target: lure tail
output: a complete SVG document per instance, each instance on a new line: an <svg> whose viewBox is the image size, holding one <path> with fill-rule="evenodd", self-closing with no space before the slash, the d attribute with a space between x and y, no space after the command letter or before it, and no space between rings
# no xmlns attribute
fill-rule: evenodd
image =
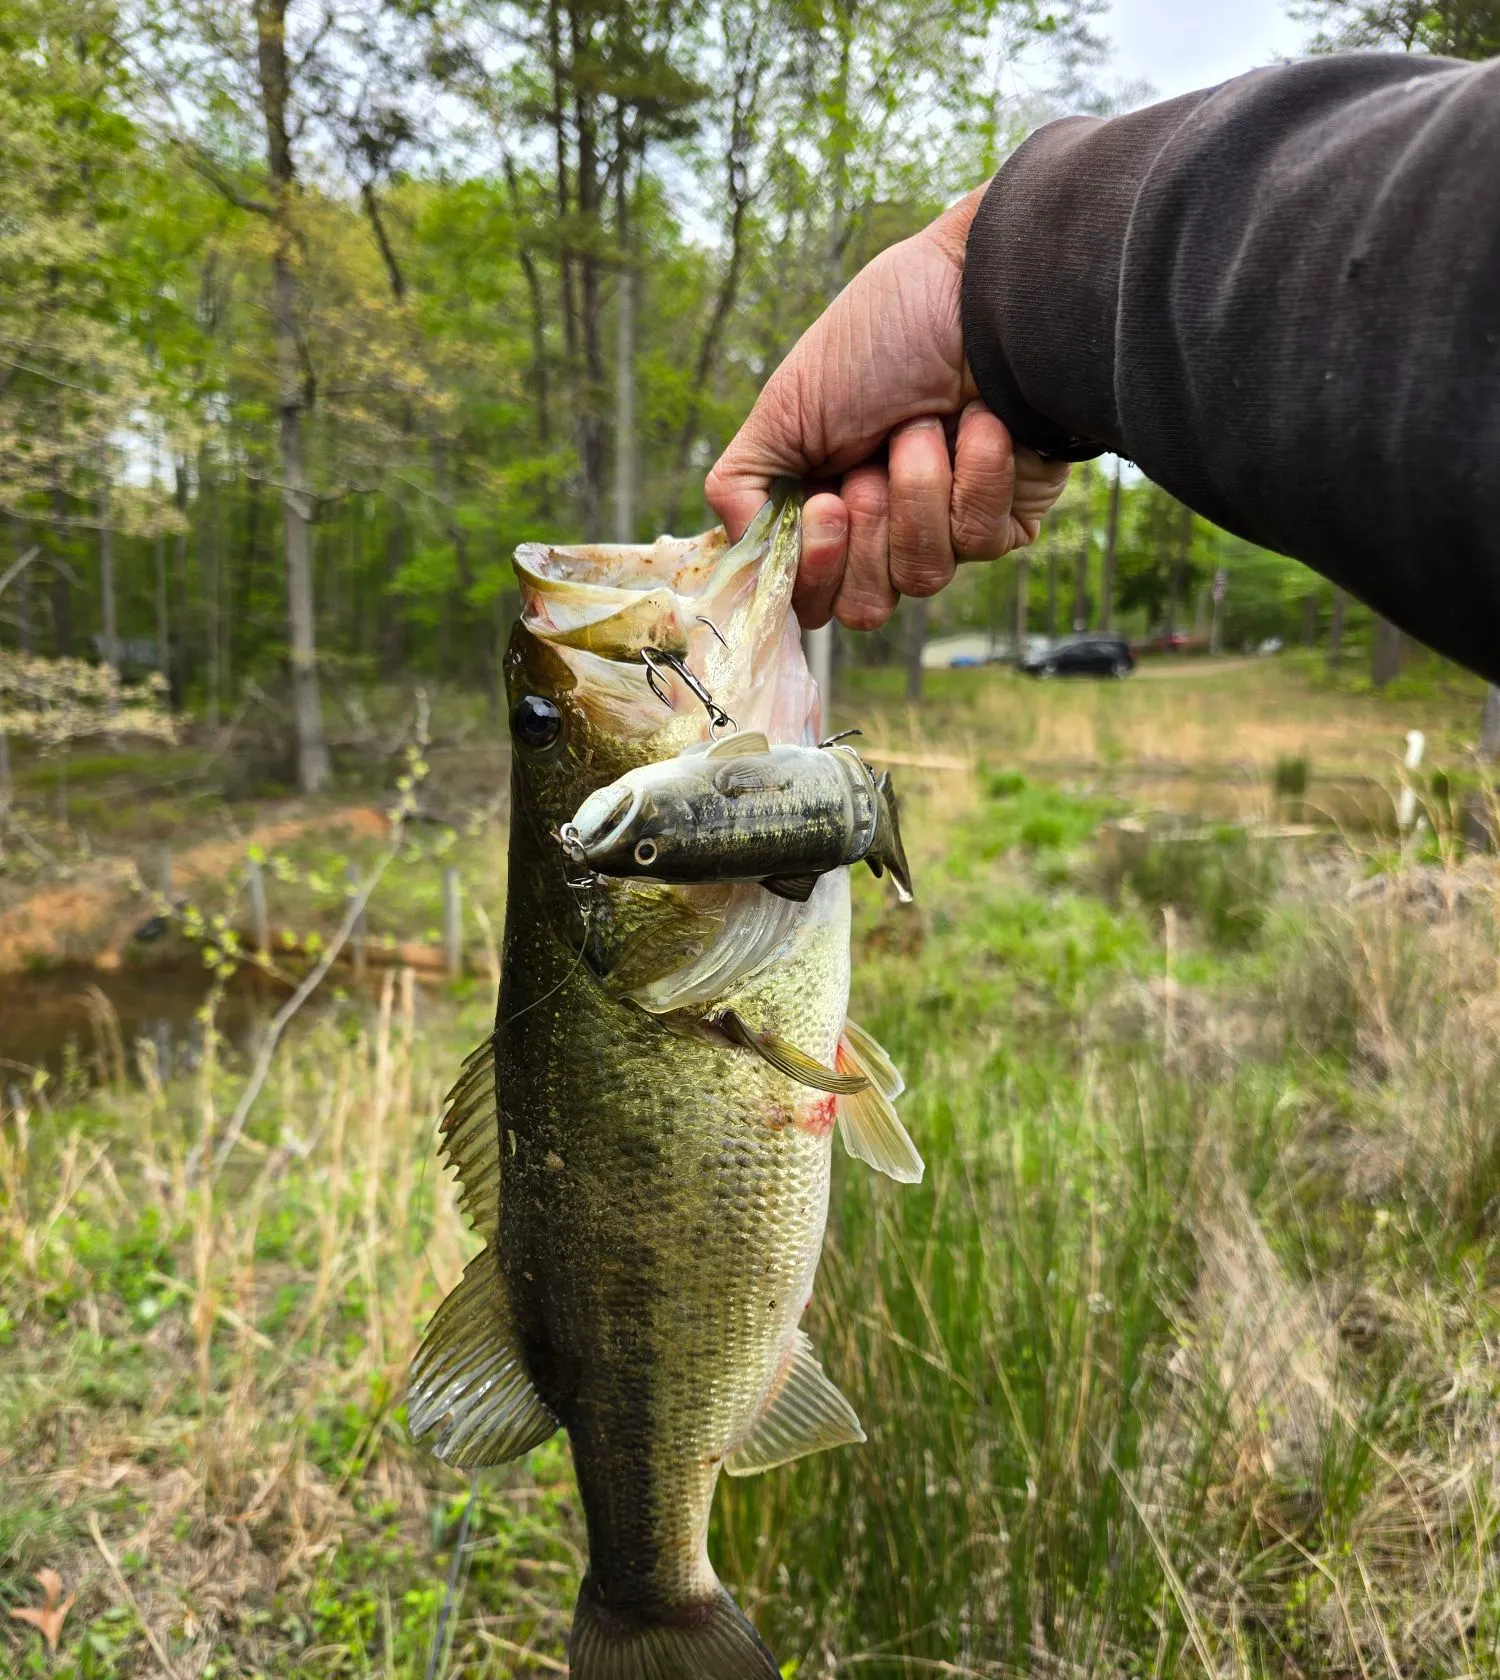
<svg viewBox="0 0 1500 1680"><path fill-rule="evenodd" d="M722 1586L703 1604L686 1608L678 1620L646 1623L617 1613L606 1605L591 1576L585 1576L577 1602L568 1646L571 1680L778 1680L779 1666L745 1615Z"/></svg>

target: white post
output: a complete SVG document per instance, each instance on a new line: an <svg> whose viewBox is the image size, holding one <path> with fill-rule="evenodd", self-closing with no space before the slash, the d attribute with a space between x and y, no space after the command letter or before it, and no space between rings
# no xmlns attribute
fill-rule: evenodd
<svg viewBox="0 0 1500 1680"><path fill-rule="evenodd" d="M443 873L443 924L445 959L448 978L453 982L461 978L463 969L461 899L459 880L456 869L449 867Z"/></svg>
<svg viewBox="0 0 1500 1680"><path fill-rule="evenodd" d="M1398 827L1403 834L1410 830L1416 818L1417 796L1414 784L1408 779L1402 789L1398 803ZM1407 748L1404 761L1404 767L1409 777L1421 768L1425 747L1425 736L1422 731L1415 729L1408 731L1406 738Z"/></svg>
<svg viewBox="0 0 1500 1680"><path fill-rule="evenodd" d="M263 870L259 861L253 857L248 864L248 881L253 935L259 957L264 961L270 954L270 932Z"/></svg>
<svg viewBox="0 0 1500 1680"><path fill-rule="evenodd" d="M817 629L803 632L804 649L810 673L817 687L821 703L822 730L826 734L830 729L830 713L832 693L833 626L831 622Z"/></svg>

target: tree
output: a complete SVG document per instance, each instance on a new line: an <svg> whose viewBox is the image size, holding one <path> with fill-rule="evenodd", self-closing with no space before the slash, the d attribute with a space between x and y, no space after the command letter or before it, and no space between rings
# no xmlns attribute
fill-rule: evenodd
<svg viewBox="0 0 1500 1680"><path fill-rule="evenodd" d="M1106 531L1106 541L1100 591L1099 628L1106 631L1111 628L1117 567L1121 496L1121 466L1117 458L1111 482Z"/></svg>
<svg viewBox="0 0 1500 1680"><path fill-rule="evenodd" d="M1427 52L1477 61L1500 54L1500 0L1386 0L1307 0L1290 8L1293 17L1318 27L1309 45L1311 51L1374 49Z"/></svg>

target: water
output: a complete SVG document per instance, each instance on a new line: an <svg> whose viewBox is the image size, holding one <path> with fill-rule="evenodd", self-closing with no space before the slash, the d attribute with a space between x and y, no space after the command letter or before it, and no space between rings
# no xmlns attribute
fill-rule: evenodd
<svg viewBox="0 0 1500 1680"><path fill-rule="evenodd" d="M109 1011L117 1018L128 1074L135 1073L134 1045L141 1039L153 1044L162 1077L191 1070L202 1057L204 1028L199 1016L212 980L200 962L101 971L84 963L0 976L0 1083L23 1081L38 1068L56 1077L75 1070L93 1081L110 1053ZM236 1049L250 1045L261 1025L289 993L291 986L247 967L234 975L216 1012L216 1031Z"/></svg>

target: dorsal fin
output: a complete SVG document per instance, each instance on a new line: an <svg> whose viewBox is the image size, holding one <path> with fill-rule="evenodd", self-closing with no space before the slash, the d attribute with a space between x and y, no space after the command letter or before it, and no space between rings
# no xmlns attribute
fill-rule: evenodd
<svg viewBox="0 0 1500 1680"><path fill-rule="evenodd" d="M770 749L768 739L764 733L759 731L749 731L721 737L709 744L703 756L714 760L730 758L765 755Z"/></svg>
<svg viewBox="0 0 1500 1680"><path fill-rule="evenodd" d="M746 1438L725 1458L724 1469L732 1476L745 1476L767 1470L820 1450L862 1442L867 1438L851 1405L823 1371L806 1333L797 1329L789 1359Z"/></svg>
<svg viewBox="0 0 1500 1680"><path fill-rule="evenodd" d="M460 1187L456 1204L485 1242L493 1242L499 1232L501 1188L500 1130L495 1079L493 1038L488 1036L466 1059L457 1081L446 1096L440 1123L440 1159L455 1170Z"/></svg>
<svg viewBox="0 0 1500 1680"><path fill-rule="evenodd" d="M887 1055L861 1030L856 1028L861 1044L852 1043L847 1021L836 1059L839 1067L866 1076L866 1088L839 1097L837 1108L839 1129L847 1152L901 1183L919 1183L924 1175L924 1162L893 1108L892 1094L899 1094L902 1080ZM898 1089L887 1095L887 1088L893 1081ZM876 1056L868 1056L872 1046Z"/></svg>

